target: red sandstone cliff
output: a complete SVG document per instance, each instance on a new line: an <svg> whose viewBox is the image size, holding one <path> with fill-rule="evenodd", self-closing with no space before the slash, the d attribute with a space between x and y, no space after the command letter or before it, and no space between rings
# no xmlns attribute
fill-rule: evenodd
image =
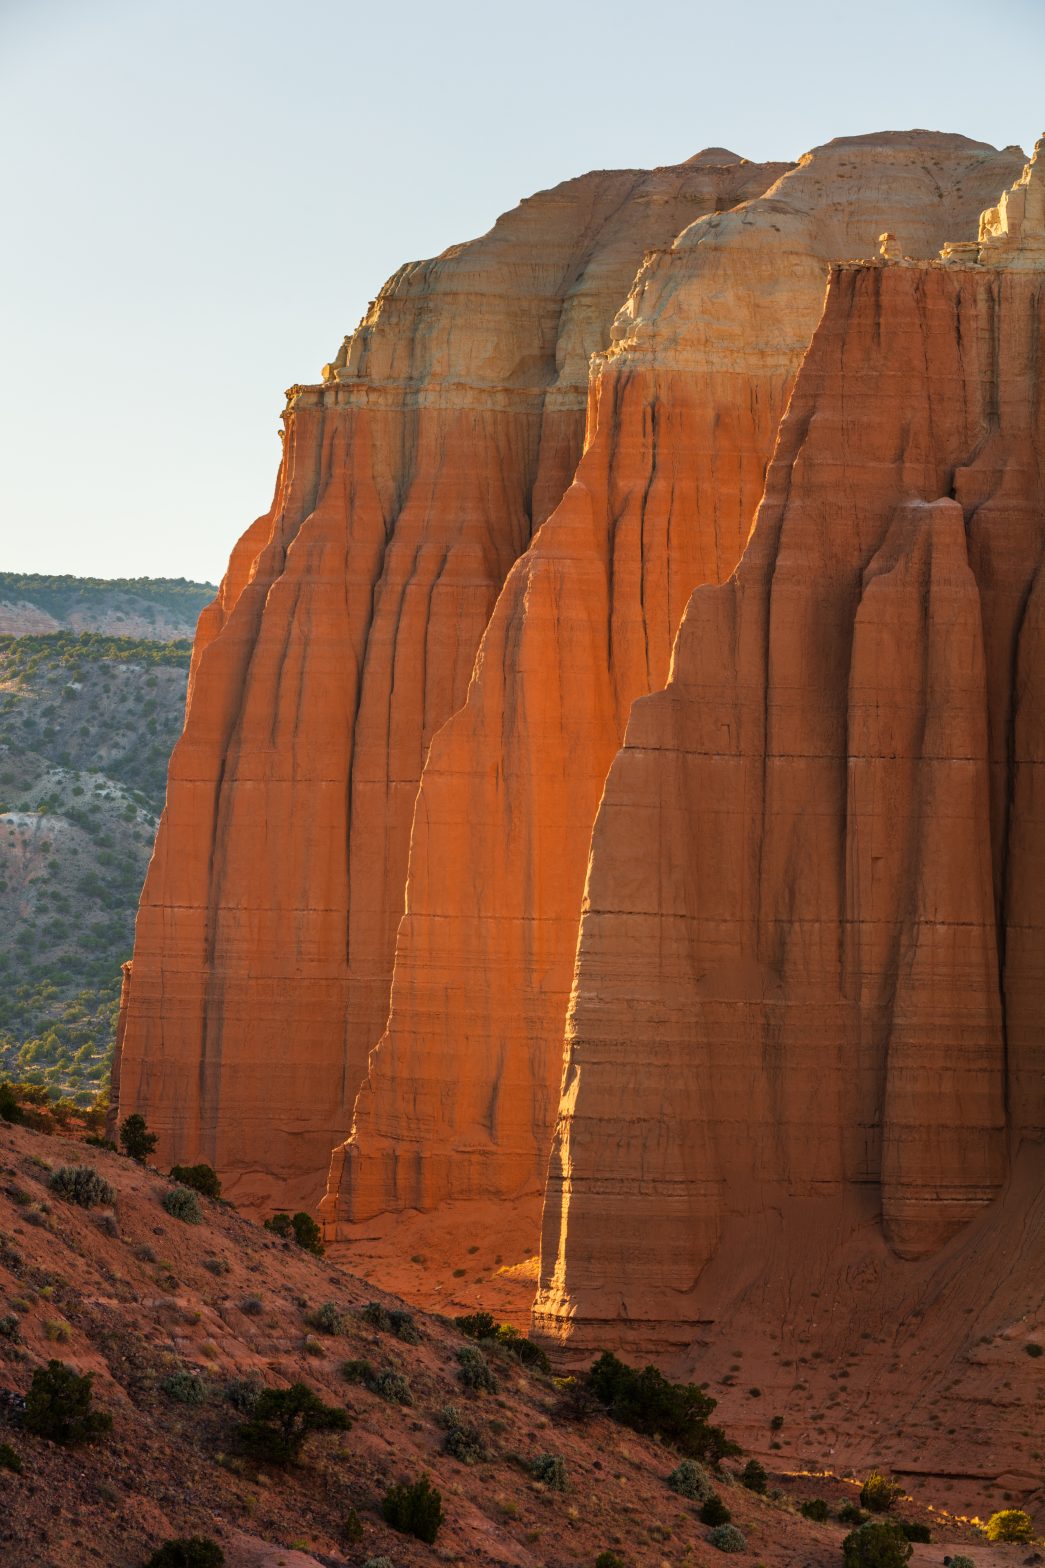
<svg viewBox="0 0 1045 1568"><path fill-rule="evenodd" d="M821 312L829 260L874 254L883 229L896 229L908 254L929 257L954 233L974 232L980 210L1019 169L1023 154L916 131L839 140L806 156L767 191L730 212L700 218L645 265L614 325L612 348L592 366L587 447L569 491L509 575L481 646L465 704L433 739L415 808L405 912L397 940L389 1022L356 1105L352 1138L334 1158L325 1209L329 1220L360 1220L393 1208L432 1208L446 1199L531 1197L534 1226L560 1087L563 1033L592 821L633 700L664 685L675 631L693 587L726 579L740 558L793 377ZM632 1090L627 1075L615 1088L626 1121ZM730 663L724 649L709 670L716 681Z"/></svg>
<svg viewBox="0 0 1045 1568"><path fill-rule="evenodd" d="M970 245L948 247L945 262L843 266L833 271L824 313L793 389L746 554L729 582L696 590L682 621L667 689L635 704L594 827L567 1033L566 1069L545 1207L537 1323L578 1343L688 1344L721 1315L734 1335L757 1299L772 1334L794 1314L825 1318L822 1339L934 1314L977 1314L1008 1335L1040 1317L1045 1058L1042 1048L1045 853L1040 778L1045 722L1041 677L1045 419L1038 348L1045 330L1045 183L1038 160ZM947 1328L952 1358L976 1343L973 1316ZM1011 1413L1009 1437L1016 1446L1030 1432Z"/></svg>
<svg viewBox="0 0 1045 1568"><path fill-rule="evenodd" d="M171 761L167 805L142 899L113 1083L120 1112L142 1109L160 1134L165 1159L208 1159L237 1201L270 1205L316 1202L332 1147L348 1130L356 1088L386 1019L395 930L402 912L411 816L422 764L432 735L463 702L476 650L505 575L568 484L581 450L589 355L601 345L647 249L665 246L696 214L724 209L764 188L780 172L714 153L673 169L591 174L525 201L481 239L397 272L316 386L290 389L282 464L272 508L238 542L217 599L200 621L183 736Z"/></svg>

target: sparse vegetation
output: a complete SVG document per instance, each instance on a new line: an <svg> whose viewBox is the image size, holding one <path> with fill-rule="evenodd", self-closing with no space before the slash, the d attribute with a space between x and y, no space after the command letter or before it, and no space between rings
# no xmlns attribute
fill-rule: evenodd
<svg viewBox="0 0 1045 1568"><path fill-rule="evenodd" d="M432 1485L427 1475L423 1475L418 1481L393 1485L386 1494L381 1505L382 1516L391 1527L404 1534L409 1534L430 1545L434 1543L444 1517L439 1490Z"/></svg>
<svg viewBox="0 0 1045 1568"><path fill-rule="evenodd" d="M702 1505L699 1511L699 1518L705 1524L713 1527L731 1522L731 1512L717 1493L711 1492Z"/></svg>
<svg viewBox="0 0 1045 1568"><path fill-rule="evenodd" d="M804 1517L817 1522L827 1522L830 1516L829 1506L825 1499L818 1497L802 1501L799 1511Z"/></svg>
<svg viewBox="0 0 1045 1568"><path fill-rule="evenodd" d="M862 1509L853 1501L847 1500L839 1507L837 1517L840 1523L858 1526L866 1522L866 1516Z"/></svg>
<svg viewBox="0 0 1045 1568"><path fill-rule="evenodd" d="M330 1336L340 1336L346 1332L349 1322L348 1314L339 1309L334 1302L326 1302L320 1307L309 1312L306 1316L306 1321L310 1327L323 1334Z"/></svg>
<svg viewBox="0 0 1045 1568"><path fill-rule="evenodd" d="M51 1359L45 1368L39 1368L34 1372L26 1404L24 1424L28 1431L55 1443L67 1446L92 1441L111 1428L112 1419L109 1413L93 1410L93 1373L79 1375L60 1361Z"/></svg>
<svg viewBox="0 0 1045 1568"><path fill-rule="evenodd" d="M116 1203L115 1189L90 1166L60 1166L49 1178L48 1186L57 1196L85 1208L104 1205L110 1207Z"/></svg>
<svg viewBox="0 0 1045 1568"><path fill-rule="evenodd" d="M360 1311L361 1318L372 1327L382 1332L390 1333L405 1343L415 1344L420 1342L421 1336L412 1314L404 1309L389 1309L374 1300L365 1304Z"/></svg>
<svg viewBox="0 0 1045 1568"><path fill-rule="evenodd" d="M523 1364L541 1373L550 1373L551 1368L547 1355L541 1347L510 1324L498 1324L490 1313L481 1311L469 1315L459 1316L454 1319L455 1326L469 1338L507 1351Z"/></svg>
<svg viewBox="0 0 1045 1568"><path fill-rule="evenodd" d="M0 1442L0 1468L18 1474L23 1472L23 1463L20 1456L12 1446L5 1442Z"/></svg>
<svg viewBox="0 0 1045 1568"><path fill-rule="evenodd" d="M307 1440L316 1433L331 1430L347 1430L352 1424L344 1407L326 1405L304 1384L299 1383L283 1390L265 1389L256 1400L250 1420L240 1425L238 1434L242 1447L257 1460L276 1465L287 1465L297 1461Z"/></svg>

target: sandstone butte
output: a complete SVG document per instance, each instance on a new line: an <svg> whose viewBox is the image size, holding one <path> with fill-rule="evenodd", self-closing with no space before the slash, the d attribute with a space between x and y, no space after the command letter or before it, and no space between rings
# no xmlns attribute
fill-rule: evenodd
<svg viewBox="0 0 1045 1568"><path fill-rule="evenodd" d="M765 191L732 211L702 216L645 262L590 375L586 449L566 495L509 574L480 648L466 701L432 741L417 797L404 914L398 933L388 1029L371 1058L348 1143L335 1153L324 1210L329 1234L355 1237L351 1224L397 1209L431 1209L449 1200L521 1199L520 1235L536 1231L562 1072L562 1045L592 824L633 700L665 685L675 631L693 588L727 579L742 554L790 387L822 310L829 261L876 254L880 232L894 228L910 255L929 258L954 234L974 233L980 212L1023 167L1018 148L999 152L960 137L915 132L840 139L812 152ZM474 1207L462 1225L481 1221Z"/></svg>
<svg viewBox="0 0 1045 1568"><path fill-rule="evenodd" d="M202 1158L216 1165L236 1202L264 1209L319 1201L332 1148L348 1132L356 1090L386 1022L395 933L403 908L411 819L422 765L432 736L464 700L477 648L505 576L570 482L583 442L589 357L608 340L611 322L648 250L665 247L696 215L728 209L766 189L789 165L756 165L714 148L677 167L589 174L526 200L482 238L397 272L315 385L292 387L284 417L284 453L271 509L238 541L217 597L198 625L183 735L171 760L166 807L143 894L119 1029L113 1103L146 1111L168 1159Z"/></svg>
<svg viewBox="0 0 1045 1568"><path fill-rule="evenodd" d="M535 1323L578 1344L692 1345L725 1320L732 1343L810 1341L843 1368L862 1338L885 1345L873 1400L877 1412L961 1385L967 1412L974 1402L984 1475L1017 1452L1040 1489L1041 1375L1027 1368L1002 1385L983 1346L1033 1344L1045 1324L1045 1054L1042 1049L1045 967L1045 473L1040 343L1045 332L1045 139L1027 173L982 220L979 241L948 246L938 261L881 260L838 266L782 424L750 542L731 579L696 590L684 615L666 688L637 702L606 782L593 837L569 1013L563 1092L550 1166ZM916 1467L942 1473L965 1437L928 1433Z"/></svg>

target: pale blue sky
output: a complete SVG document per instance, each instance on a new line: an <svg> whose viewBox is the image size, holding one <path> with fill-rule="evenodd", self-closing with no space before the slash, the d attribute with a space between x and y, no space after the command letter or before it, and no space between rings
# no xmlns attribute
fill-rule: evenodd
<svg viewBox="0 0 1045 1568"><path fill-rule="evenodd" d="M347 0L0 0L0 214L0 422L4 474L0 569L106 575L220 576L235 537L269 502L279 453L276 432L284 387L313 378L395 266L479 233L523 195L593 167L645 166L678 161L711 143L755 159L790 158L835 135L918 125L1028 148L1045 123L1045 3L1041 0L734 0L734 4L467 0L357 4Z"/></svg>

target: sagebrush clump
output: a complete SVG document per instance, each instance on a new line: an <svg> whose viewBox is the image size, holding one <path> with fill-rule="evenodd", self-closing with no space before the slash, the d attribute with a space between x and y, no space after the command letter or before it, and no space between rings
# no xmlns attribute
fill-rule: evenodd
<svg viewBox="0 0 1045 1568"><path fill-rule="evenodd" d="M481 1311L472 1314L454 1317L455 1326L468 1337L480 1342L485 1342L509 1353L526 1366L541 1373L550 1373L551 1367L547 1356L541 1347L510 1324L499 1324L489 1312Z"/></svg>
<svg viewBox="0 0 1045 1568"><path fill-rule="evenodd" d="M329 1301L306 1314L306 1321L310 1327L328 1336L340 1336L346 1333L349 1322L348 1314L337 1307L335 1303Z"/></svg>
<svg viewBox="0 0 1045 1568"><path fill-rule="evenodd" d="M112 1207L116 1201L116 1192L90 1165L60 1167L49 1176L48 1186L57 1196L85 1208L100 1206Z"/></svg>
<svg viewBox="0 0 1045 1568"><path fill-rule="evenodd" d="M800 1513L805 1517L816 1522L826 1522L829 1518L829 1508L827 1502L821 1497L804 1500L800 1505Z"/></svg>
<svg viewBox="0 0 1045 1568"><path fill-rule="evenodd" d="M161 1204L168 1214L184 1223L193 1224L201 1224L203 1218L196 1192L189 1188L178 1186L164 1193Z"/></svg>
<svg viewBox="0 0 1045 1568"><path fill-rule="evenodd" d="M179 1370L172 1373L162 1380L160 1386L163 1393L176 1402L188 1405L199 1405L205 1402L207 1395L206 1386L200 1377L186 1370Z"/></svg>
<svg viewBox="0 0 1045 1568"><path fill-rule="evenodd" d="M569 1488L568 1472L565 1461L561 1456L546 1453L540 1455L531 1462L530 1471L534 1478L543 1483L550 1491L566 1492Z"/></svg>
<svg viewBox="0 0 1045 1568"><path fill-rule="evenodd" d="M667 1485L679 1495L698 1502L706 1501L713 1491L710 1479L703 1467L691 1460L682 1460L667 1478Z"/></svg>
<svg viewBox="0 0 1045 1568"><path fill-rule="evenodd" d="M734 1525L730 1523L723 1523L712 1529L708 1536L708 1542L718 1550L727 1553L737 1553L746 1551L747 1547L746 1539L741 1531Z"/></svg>
<svg viewBox="0 0 1045 1568"><path fill-rule="evenodd" d="M389 1309L374 1300L365 1304L360 1310L360 1316L370 1326L382 1332L391 1333L405 1343L416 1344L420 1342L421 1336L412 1314L404 1309Z"/></svg>
<svg viewBox="0 0 1045 1568"><path fill-rule="evenodd" d="M457 1351L458 1369L458 1377L464 1387L473 1392L486 1392L497 1393L498 1383L483 1353L475 1346L467 1346Z"/></svg>

